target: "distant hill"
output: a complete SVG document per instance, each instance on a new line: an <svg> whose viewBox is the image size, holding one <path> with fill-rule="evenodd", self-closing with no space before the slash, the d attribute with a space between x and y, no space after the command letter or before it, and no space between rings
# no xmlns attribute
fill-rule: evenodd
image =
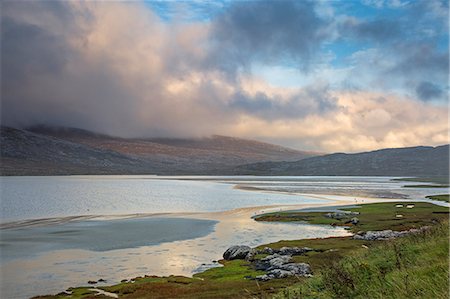
<svg viewBox="0 0 450 299"><path fill-rule="evenodd" d="M449 172L449 145L445 145L435 147L423 146L403 148L384 149L375 151L351 154L339 153L313 157L293 162L276 162L256 163L238 166L234 170L234 174L271 175L306 175L317 176L322 175L365 176L448 176Z"/></svg>
<svg viewBox="0 0 450 299"><path fill-rule="evenodd" d="M110 136L79 129L43 126L37 126L25 130L3 127L0 134L1 142L1 171L3 175L41 175L64 174L223 174L230 173L234 167L243 164L265 161L293 161L316 155L316 153L299 151L267 143L243 139L221 136L214 136L209 138L187 139L171 139L165 138L141 139L137 138L129 139Z"/></svg>

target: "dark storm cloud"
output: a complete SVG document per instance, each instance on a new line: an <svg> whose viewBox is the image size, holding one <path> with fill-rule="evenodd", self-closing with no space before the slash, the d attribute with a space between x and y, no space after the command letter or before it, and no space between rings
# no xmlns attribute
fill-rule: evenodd
<svg viewBox="0 0 450 299"><path fill-rule="evenodd" d="M316 58L316 52L328 34L326 28L327 22L318 16L315 10L315 2L311 1L236 1L214 21L211 35L214 52L212 58L222 69L234 71L239 67L248 68L254 60L268 64L282 64L287 63L292 64L306 71Z"/></svg>
<svg viewBox="0 0 450 299"><path fill-rule="evenodd" d="M422 81L416 88L416 92L419 98L425 101L437 98L440 98L443 94L443 90L438 86L432 83L427 81Z"/></svg>
<svg viewBox="0 0 450 299"><path fill-rule="evenodd" d="M235 93L232 98L231 107L238 112L244 112L247 114L255 115L268 120L296 119L301 118L307 115L316 114L320 114L332 110L336 108L336 100L330 94L327 86L309 86L285 98L271 97L261 91L254 95L250 95L242 90Z"/></svg>
<svg viewBox="0 0 450 299"><path fill-rule="evenodd" d="M358 21L354 19L348 19L339 24L339 31L342 38L347 39L354 39L359 42L364 41L374 41L377 43L383 43L390 42L394 40L403 38L402 33L402 24L397 21L399 20L393 20L384 18L374 19L376 20L366 21L364 20Z"/></svg>
<svg viewBox="0 0 450 299"><path fill-rule="evenodd" d="M2 73L5 74L3 84L14 84L14 82L24 82L21 80L28 80L33 79L33 75L38 73L45 74L57 74L61 72L67 60L67 56L69 51L65 44L65 40L61 39L36 25L18 22L8 17L3 17L1 24L1 37L2 41L1 54L3 58L2 65Z"/></svg>

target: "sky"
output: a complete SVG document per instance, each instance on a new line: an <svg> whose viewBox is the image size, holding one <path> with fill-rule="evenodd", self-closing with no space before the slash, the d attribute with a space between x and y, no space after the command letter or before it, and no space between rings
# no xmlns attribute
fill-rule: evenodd
<svg viewBox="0 0 450 299"><path fill-rule="evenodd" d="M449 90L449 2L444 0L276 1L202 1L7 1L1 1L1 124L24 128L38 124L73 127L124 137L207 137L215 134L261 140L299 149L326 152L356 152L391 147L449 144L448 94Z"/></svg>

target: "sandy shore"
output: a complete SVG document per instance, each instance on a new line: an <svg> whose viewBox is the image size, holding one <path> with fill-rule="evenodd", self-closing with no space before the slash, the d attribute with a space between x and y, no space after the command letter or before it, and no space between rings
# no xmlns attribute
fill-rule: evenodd
<svg viewBox="0 0 450 299"><path fill-rule="evenodd" d="M23 220L4 223L0 223L0 229L23 228L64 224L73 222L105 220L125 219L149 217L179 217L205 219L216 220L221 221L233 219L238 219L242 220L246 219L250 220L253 216L269 212L316 208L340 205L350 205L391 201L421 201L430 202L438 205L449 206L449 204L444 202L429 200L428 199L420 200L400 198L380 198L360 197L350 200L348 196L321 194L314 194L294 193L297 195L302 195L328 201L325 203L316 203L285 205L268 205L238 208L226 211L212 212L185 212L163 213L143 213L107 215L87 215L63 217ZM255 190L257 192L282 193L278 191Z"/></svg>

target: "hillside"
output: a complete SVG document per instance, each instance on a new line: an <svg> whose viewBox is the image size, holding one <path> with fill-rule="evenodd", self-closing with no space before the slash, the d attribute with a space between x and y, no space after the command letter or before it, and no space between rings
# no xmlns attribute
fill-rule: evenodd
<svg viewBox="0 0 450 299"><path fill-rule="evenodd" d="M367 152L352 154L338 153L308 158L299 161L291 162L269 162L244 165L235 168L234 173L239 174L266 175L319 175L374 176L445 176L449 174L449 145L444 145L435 147L424 146L403 148L385 149Z"/></svg>
<svg viewBox="0 0 450 299"><path fill-rule="evenodd" d="M1 132L1 139L2 175L96 174L220 174L229 173L231 169L239 165L264 161L291 161L313 156L312 152L303 152L257 141L220 136L195 139L167 139L163 138L145 139L140 138L129 139L110 136L79 129L39 126L24 130L2 127Z"/></svg>

